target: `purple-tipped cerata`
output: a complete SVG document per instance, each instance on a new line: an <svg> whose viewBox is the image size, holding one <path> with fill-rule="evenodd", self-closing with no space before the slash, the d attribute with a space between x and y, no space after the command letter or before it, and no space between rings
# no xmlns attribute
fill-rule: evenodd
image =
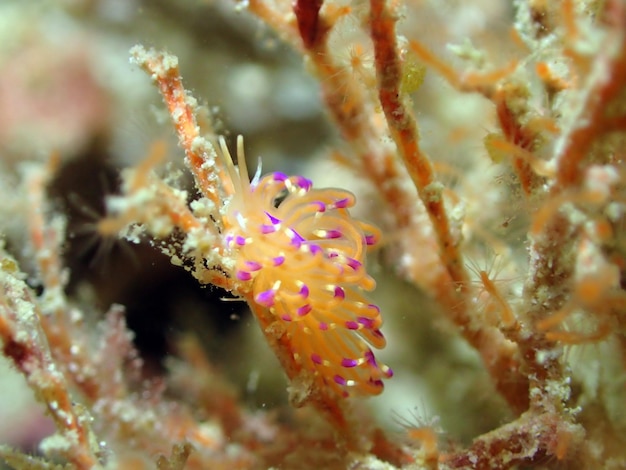
<svg viewBox="0 0 626 470"><path fill-rule="evenodd" d="M281 328L275 329L285 335L294 360L315 379L317 386L331 389L340 397L352 395L373 395L382 392L382 381L393 374L390 368L376 361L372 349L384 348L385 340L380 330L382 323L379 310L364 294L376 285L364 268L367 249L379 240L380 234L375 227L351 217L349 210L356 202L352 193L338 189L315 189L307 178L276 172L254 180L242 203L237 204L227 219L224 237L236 263L234 274L239 281L249 283L252 299L259 308L267 309Z"/></svg>

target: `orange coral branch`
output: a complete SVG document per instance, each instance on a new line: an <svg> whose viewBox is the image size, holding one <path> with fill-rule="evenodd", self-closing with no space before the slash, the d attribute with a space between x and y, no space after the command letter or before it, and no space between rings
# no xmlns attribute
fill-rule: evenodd
<svg viewBox="0 0 626 470"><path fill-rule="evenodd" d="M435 230L442 260L452 282L441 279L438 287L437 298L442 300L451 318L460 329L467 341L479 351L498 389L516 412L523 412L528 404L528 382L521 372L517 357L500 332L472 322L467 310L467 304L458 297L468 296L469 280L459 249L459 241L452 236L441 190L435 179L430 158L419 148L419 134L415 119L402 101L400 89L401 67L395 33L395 19L383 0L371 0L371 34L375 49L376 65L379 84L379 97L393 138L422 200Z"/></svg>
<svg viewBox="0 0 626 470"><path fill-rule="evenodd" d="M47 348L46 340L41 333L39 321L43 317L40 311L35 307L35 303L28 288L24 283L7 272L2 274L2 291L0 291L0 337L3 355L11 360L16 368L23 374L29 385L35 392L39 400L43 402L61 434L66 441L67 448L63 451L64 456L79 469L92 469L99 463L90 445L90 428L86 425L87 419L76 412L64 377L50 357L50 352ZM5 266L9 262L7 257L2 260ZM15 299L19 299L20 305L16 304ZM29 311L24 310L25 305Z"/></svg>
<svg viewBox="0 0 626 470"><path fill-rule="evenodd" d="M196 180L203 195L213 202L216 208L221 207L220 196L218 189L219 177L215 152L211 146L206 145L205 140L200 137L199 128L195 116L197 104L194 99L188 96L183 86L176 57L150 50L146 51L138 46L131 50L131 55L136 63L151 75L152 79L156 82L175 125L181 147L184 149L187 159L186 161Z"/></svg>
<svg viewBox="0 0 626 470"><path fill-rule="evenodd" d="M519 177L522 188L527 195L540 185L541 180L536 173L536 165L531 164L527 155L534 150L536 145L537 133L532 131L529 125L523 125L520 121L520 116L513 112L507 101L510 95L515 98L515 87L510 88L506 86L496 87L497 83L512 74L518 66L518 61L513 61L503 68L484 73L471 72L461 76L453 69L417 41L410 41L409 46L416 55L439 73L457 90L465 92L477 92L494 102L499 123L507 141L525 151L525 155L519 155L515 152L513 158L513 167Z"/></svg>
<svg viewBox="0 0 626 470"><path fill-rule="evenodd" d="M418 41L412 39L409 43L409 47L416 56L443 77L451 86L460 91L465 92L474 92L478 93L491 100L496 91L496 84L501 80L508 77L515 71L518 66L518 61L514 60L502 68L485 72L471 71L461 75L430 51Z"/></svg>
<svg viewBox="0 0 626 470"><path fill-rule="evenodd" d="M53 156L47 168L41 169L29 168L26 173L28 195L30 199L29 204L29 221L30 237L34 250L37 255L38 269L46 290L54 295L62 296L63 283L62 274L62 267L59 248L61 241L57 232L49 226L47 230L44 220L45 212L45 186L57 165L54 163L57 157Z"/></svg>
<svg viewBox="0 0 626 470"><path fill-rule="evenodd" d="M584 168L583 162L588 156L592 145L598 137L606 132L604 125L606 118L607 104L614 100L626 85L626 7L622 1L612 1L607 3L607 8L611 8L611 18L616 24L612 24L604 43L593 65L598 74L590 73L590 78L594 81L591 88L585 92L586 97L580 108L580 115L576 122L563 137L565 144L557 156L557 175L555 184L553 188L553 195L569 186L575 186L580 184Z"/></svg>
<svg viewBox="0 0 626 470"><path fill-rule="evenodd" d="M524 151L532 153L536 146L537 135L525 126L521 124L519 116L514 113L507 102L506 88L502 88L496 96L495 100L497 117L501 128L508 142L518 147ZM531 194L533 190L539 186L540 180L537 176L531 161L523 155L514 154L513 161L513 167L518 175L522 188L527 195Z"/></svg>
<svg viewBox="0 0 626 470"><path fill-rule="evenodd" d="M404 105L400 88L402 74L395 33L395 21L384 0L372 0L370 4L371 8L371 33L375 51L376 66L379 84L379 96L390 131L410 176L427 211L436 233L442 261L448 272L453 283L459 285L461 289L465 289L469 279L459 251L459 241L452 236L440 186L436 183L432 164L429 158L419 147L419 134L416 122L410 110Z"/></svg>
<svg viewBox="0 0 626 470"><path fill-rule="evenodd" d="M273 8L265 0L249 0L248 5L248 10L272 28L287 42L297 49L300 47L299 40L300 39L299 30L290 19L291 11L287 12L281 12Z"/></svg>
<svg viewBox="0 0 626 470"><path fill-rule="evenodd" d="M408 44L415 55L445 78L448 83L455 88L461 89L461 81L456 71L430 51L419 42L412 39Z"/></svg>
<svg viewBox="0 0 626 470"><path fill-rule="evenodd" d="M316 32L316 40L305 50L320 80L323 98L330 113L346 142L350 145L363 166L364 172L377 188L396 220L395 226L401 229L410 227L413 210L417 202L414 195L404 189L398 184L387 184L391 181L402 180L403 173L396 161L395 156L390 150L380 146L380 141L384 139L384 134L371 118L373 110L368 107L361 88L350 71L334 62L327 45L328 28L324 27L321 31ZM270 25L279 31L287 30L288 24L272 22ZM303 39L304 44L310 43Z"/></svg>
<svg viewBox="0 0 626 470"><path fill-rule="evenodd" d="M45 185L52 175L53 169L50 165L46 168L28 168L26 179L29 201L29 214L28 223L30 240L38 262L38 268L44 289L45 308L51 306L52 310L41 316L40 321L50 347L55 358L60 360L61 365L73 363L76 367L66 370L73 378L76 383L80 383L83 393L94 400L98 393L99 385L96 378L82 372L88 368L83 356L72 357L71 351L72 345L76 345L76 338L71 338L72 322L69 316L70 309L63 290L64 286L62 263L60 258L62 235L57 229L45 222Z"/></svg>

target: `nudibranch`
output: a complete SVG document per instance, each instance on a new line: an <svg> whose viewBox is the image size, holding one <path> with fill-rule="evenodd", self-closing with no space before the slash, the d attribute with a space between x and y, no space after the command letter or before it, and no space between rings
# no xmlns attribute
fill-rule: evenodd
<svg viewBox="0 0 626 470"><path fill-rule="evenodd" d="M383 390L383 379L392 377L393 373L389 367L377 361L371 348L382 349L386 344L381 330L382 320L379 308L368 300L364 293L375 288L375 281L366 271L364 264L367 250L381 238L377 227L351 217L349 210L356 202L353 194L344 190L331 188L315 189L311 181L303 177L276 172L260 177L260 168L250 182L246 167L242 140L240 135L237 142L238 164L236 168L222 138L220 145L234 193L224 210L225 245L236 262L234 272L238 282L249 283L254 302L270 311L276 321L281 322L290 340L294 360L304 369L310 371L319 385L331 388L341 396L376 395Z"/></svg>

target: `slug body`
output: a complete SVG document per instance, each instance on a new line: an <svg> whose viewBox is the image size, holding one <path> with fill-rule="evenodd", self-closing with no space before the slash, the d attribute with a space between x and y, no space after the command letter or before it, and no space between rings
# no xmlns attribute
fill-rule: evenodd
<svg viewBox="0 0 626 470"><path fill-rule="evenodd" d="M239 141L239 168L235 168L223 142L222 147L233 183L235 194L227 209L225 243L236 259L235 275L240 282L250 283L254 301L271 312L284 327L291 340L293 357L303 368L309 370L322 386L329 387L342 396L379 394L383 388L382 379L393 376L391 369L376 360L370 346L379 349L385 347L385 339L380 330L382 319L378 307L368 301L363 292L372 290L376 283L366 272L364 265L367 248L378 241L381 233L373 226L353 218L347 210L355 204L354 194L338 189L314 189L311 181L301 176L290 176L277 172L260 178L258 173L249 183L243 157L243 146Z"/></svg>

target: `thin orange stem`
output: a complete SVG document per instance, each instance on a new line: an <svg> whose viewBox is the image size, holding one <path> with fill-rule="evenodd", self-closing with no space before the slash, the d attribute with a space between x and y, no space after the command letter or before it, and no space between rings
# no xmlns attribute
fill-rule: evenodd
<svg viewBox="0 0 626 470"><path fill-rule="evenodd" d="M390 131L410 176L427 211L436 233L442 260L453 282L460 286L467 286L469 278L459 252L459 241L452 236L440 186L436 183L431 159L419 147L419 134L416 121L410 109L405 106L400 89L402 74L402 69L397 48L395 30L395 19L383 0L371 0L371 33L374 46L376 67L379 84L379 97Z"/></svg>
<svg viewBox="0 0 626 470"><path fill-rule="evenodd" d="M582 113L576 121L578 124L569 131L565 138L566 145L557 157L557 176L556 183L552 189L553 194L560 192L568 187L580 184L585 167L583 163L590 153L590 149L599 136L603 135L606 131L604 127L607 104L613 101L626 85L626 9L623 2L610 2L613 9L612 18L618 22L607 35L604 47L600 49L599 55L595 62L594 67L603 74L601 79L596 78L592 88L587 91L584 105L580 107ZM595 78L595 73L589 73Z"/></svg>
<svg viewBox="0 0 626 470"><path fill-rule="evenodd" d="M179 143L184 150L187 158L186 162L193 174L199 188L205 196L214 203L216 208L221 207L221 200L219 192L219 179L218 164L215 151L208 141L200 136L200 132L195 115L197 110L197 106L194 100L189 96L184 88L176 58L167 54L157 52L153 49L146 51L142 46L136 46L130 51L136 63L149 73L160 91L172 119L179 138Z"/></svg>
<svg viewBox="0 0 626 470"><path fill-rule="evenodd" d="M416 121L410 109L405 106L400 89L402 71L395 33L395 18L388 8L386 0L370 0L370 16L371 36L374 44L376 68L379 86L379 98L393 139L428 214L435 232L442 262L447 274L443 276L432 287L436 289L435 294L446 307L452 321L460 328L466 340L479 351L498 389L516 412L522 413L528 405L527 379L519 373L518 359L508 352L510 348L502 332L496 329L491 330L473 322L468 310L467 298L470 287L469 277L461 256L459 242L452 234L442 195L443 187L435 179L433 167L430 158L419 148L419 135Z"/></svg>

